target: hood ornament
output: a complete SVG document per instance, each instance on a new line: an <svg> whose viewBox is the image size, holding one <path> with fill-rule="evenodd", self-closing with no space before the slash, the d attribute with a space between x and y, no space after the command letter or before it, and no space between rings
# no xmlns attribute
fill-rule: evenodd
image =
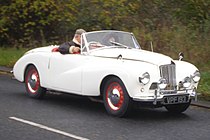
<svg viewBox="0 0 210 140"><path fill-rule="evenodd" d="M116 58L119 59L121 60L122 59L122 55L121 54Z"/></svg>

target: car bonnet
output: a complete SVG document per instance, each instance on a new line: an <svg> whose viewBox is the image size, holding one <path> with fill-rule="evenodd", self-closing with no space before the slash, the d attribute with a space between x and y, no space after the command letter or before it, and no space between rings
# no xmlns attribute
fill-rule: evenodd
<svg viewBox="0 0 210 140"><path fill-rule="evenodd" d="M108 58L119 59L127 60L132 61L140 61L153 64L156 65L170 64L172 60L173 59L165 55L158 53L148 51L137 49L131 49L117 48L113 48L111 49L106 49L94 51L90 53L90 55L98 57Z"/></svg>

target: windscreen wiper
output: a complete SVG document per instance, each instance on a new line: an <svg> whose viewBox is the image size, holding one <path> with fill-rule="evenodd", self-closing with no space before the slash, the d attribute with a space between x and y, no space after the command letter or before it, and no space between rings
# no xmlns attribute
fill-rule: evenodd
<svg viewBox="0 0 210 140"><path fill-rule="evenodd" d="M109 42L114 45L115 45L126 48L131 48L127 46L118 42L112 41Z"/></svg>

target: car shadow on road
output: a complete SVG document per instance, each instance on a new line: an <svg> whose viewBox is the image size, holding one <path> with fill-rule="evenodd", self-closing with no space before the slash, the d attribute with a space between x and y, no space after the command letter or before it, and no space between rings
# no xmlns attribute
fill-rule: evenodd
<svg viewBox="0 0 210 140"><path fill-rule="evenodd" d="M44 98L44 102L55 105L62 107L60 108L65 108L66 110L70 109L69 110L73 109L75 110L79 110L85 114L97 114L97 116L110 117L115 118L117 117L109 116L107 113L104 107L103 103L95 102L91 101L89 98L81 96L70 95L64 94L59 95L51 94L46 94L48 95ZM136 109L133 109L130 114L122 119L133 120L142 120L146 121L147 119L148 121L155 120L160 120L158 121L164 120L162 121L169 120L186 120L190 119L190 116L187 115L187 113L176 114L172 114L168 112L167 112L165 108L140 108Z"/></svg>
<svg viewBox="0 0 210 140"><path fill-rule="evenodd" d="M167 112L164 107L160 108L139 108L132 111L129 116L128 119L137 120L141 119L142 120L146 120L144 121L149 120L147 121L156 120L162 121L171 120L186 120L190 119L190 115L189 117L186 113L183 113L175 114Z"/></svg>

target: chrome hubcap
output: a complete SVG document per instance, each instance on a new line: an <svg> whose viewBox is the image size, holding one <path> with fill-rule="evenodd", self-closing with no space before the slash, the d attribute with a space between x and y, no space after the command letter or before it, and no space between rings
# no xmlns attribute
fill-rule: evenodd
<svg viewBox="0 0 210 140"><path fill-rule="evenodd" d="M124 100L123 91L121 87L118 83L114 82L115 83L111 83L108 88L107 91L107 100L108 104L112 110L119 110L121 107Z"/></svg>
<svg viewBox="0 0 210 140"><path fill-rule="evenodd" d="M28 75L27 80L27 84L28 88L31 93L35 93L38 89L39 85L39 77L37 71L33 70L31 70Z"/></svg>

